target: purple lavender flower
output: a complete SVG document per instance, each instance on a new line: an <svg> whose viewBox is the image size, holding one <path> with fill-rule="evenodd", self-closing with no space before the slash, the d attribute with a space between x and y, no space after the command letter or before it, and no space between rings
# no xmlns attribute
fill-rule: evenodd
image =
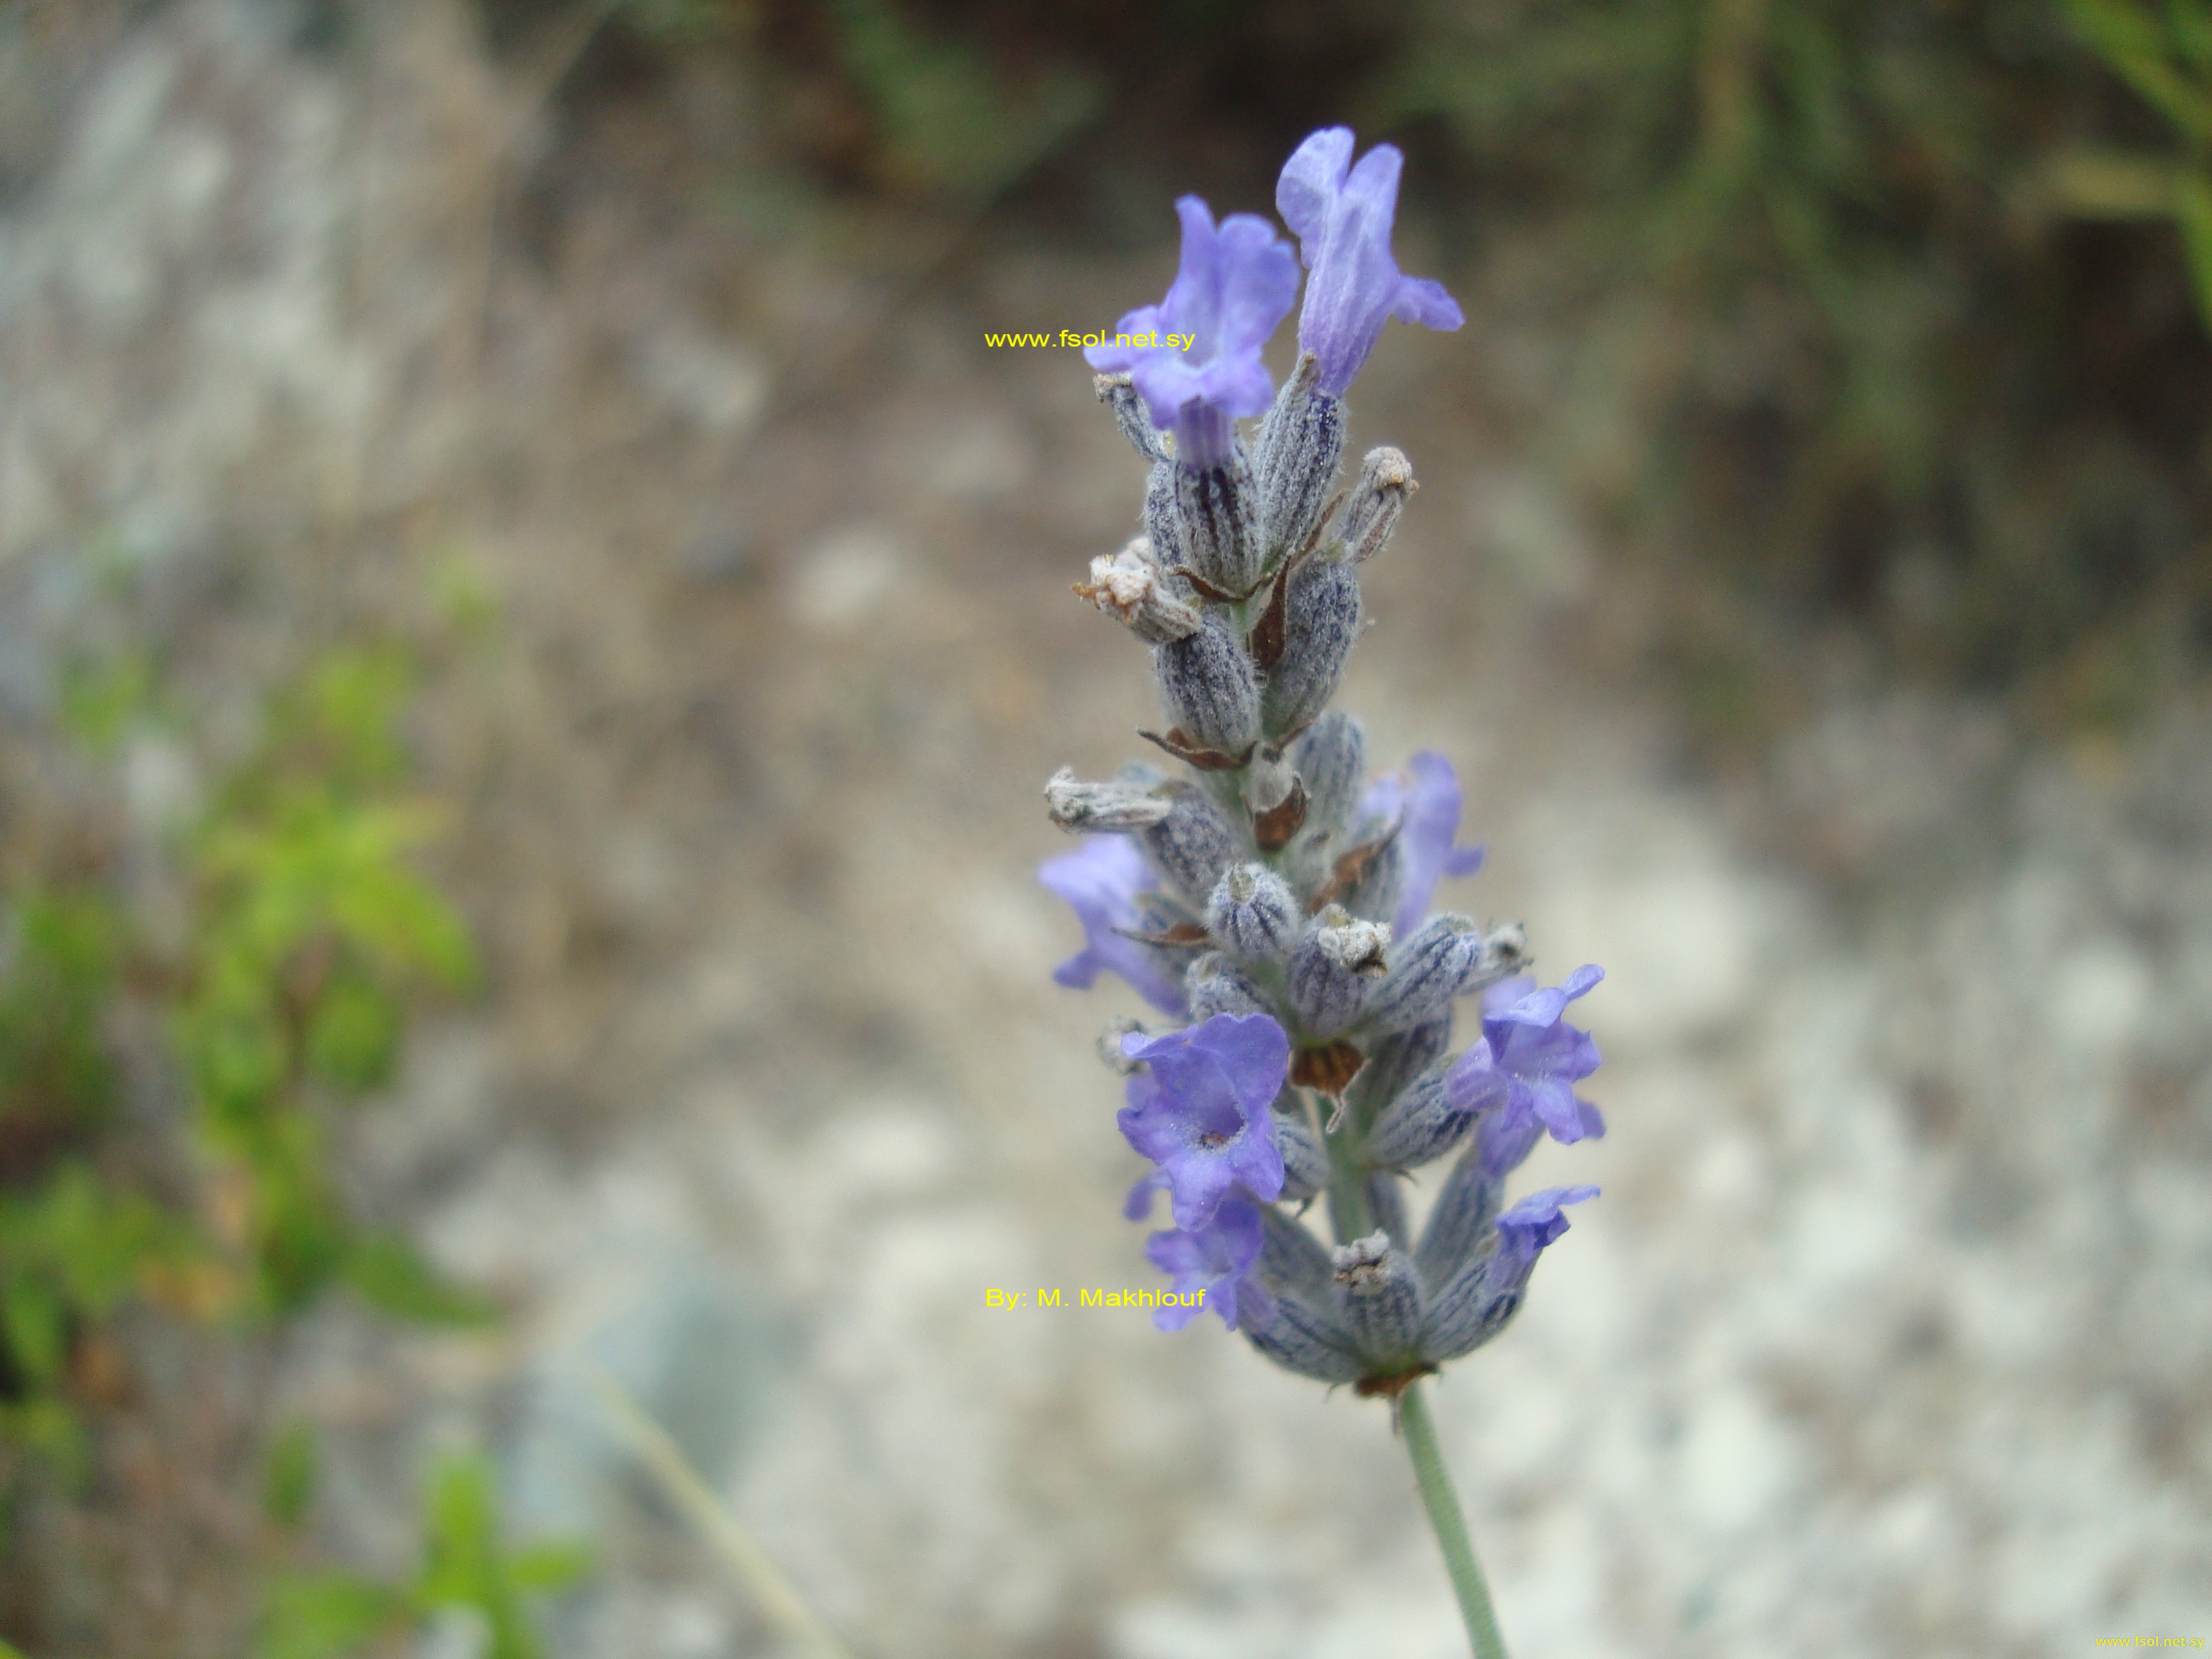
<svg viewBox="0 0 2212 1659"><path fill-rule="evenodd" d="M1203 1292L1202 1304L1161 1307L1154 1312L1153 1322L1161 1331L1181 1330L1208 1308L1220 1315L1227 1328L1255 1328L1263 1330L1273 1321L1273 1298L1264 1286L1251 1277L1261 1254L1265 1235L1260 1208L1241 1199L1224 1200L1211 1221L1200 1227L1153 1232L1147 1240L1145 1254L1156 1267L1173 1276L1172 1292L1180 1297Z"/></svg>
<svg viewBox="0 0 2212 1659"><path fill-rule="evenodd" d="M1360 811L1364 818L1401 815L1400 846L1404 862L1401 901L1394 922L1394 935L1401 940L1411 936L1425 915L1437 884L1443 876L1465 877L1478 872L1486 855L1483 847L1460 848L1454 845L1462 809L1462 794L1453 768L1442 754L1424 750L1411 757L1405 775L1389 775L1375 780L1361 799Z"/></svg>
<svg viewBox="0 0 2212 1659"><path fill-rule="evenodd" d="M1131 311L1117 324L1117 334L1154 343L1107 343L1085 348L1085 358L1096 370L1129 373L1157 424L1177 432L1177 461L1193 466L1217 466L1231 459L1234 418L1262 414L1273 398L1273 388L1260 353L1295 299L1299 280L1297 259L1266 219L1255 215L1231 215L1217 228L1206 202L1190 195L1176 203L1183 235L1178 274L1161 303ZM1187 349L1167 342L1170 334L1191 339Z"/></svg>
<svg viewBox="0 0 2212 1659"><path fill-rule="evenodd" d="M1562 1145L1603 1135L1605 1125L1596 1107L1574 1095L1572 1085L1596 1070L1601 1059L1590 1035L1564 1022L1564 1010L1602 980L1603 969L1585 964L1557 988L1536 989L1533 979L1525 975L1492 987L1484 996L1484 1035L1452 1066L1446 1075L1446 1094L1455 1108L1478 1113L1477 1146L1485 1173L1496 1179L1518 1166L1546 1130Z"/></svg>
<svg viewBox="0 0 2212 1659"><path fill-rule="evenodd" d="M1548 1188L1522 1199L1500 1215L1496 1224L1498 1243L1486 1268L1486 1288L1493 1296L1515 1292L1525 1285L1541 1251L1571 1227L1562 1211L1565 1206L1581 1202L1598 1194L1600 1188L1592 1185Z"/></svg>
<svg viewBox="0 0 2212 1659"><path fill-rule="evenodd" d="M1133 1147L1159 1165L1171 1195L1171 1209L1178 1227L1192 1231L1207 1224L1232 1188L1241 1186L1260 1201L1273 1201L1283 1189L1285 1166L1273 1133L1271 1107L1288 1073L1291 1048L1282 1026L1267 1015L1221 1015L1157 1039L1133 1033L1123 1039L1123 1054L1150 1066L1130 1078L1118 1122Z"/></svg>
<svg viewBox="0 0 2212 1659"><path fill-rule="evenodd" d="M1438 283L1401 276L1391 253L1390 242L1403 156L1393 145L1377 145L1352 167L1355 140L1351 129L1338 127L1316 131L1305 140L1285 164L1277 186L1277 209L1300 240L1304 262L1310 273L1299 326L1300 347L1319 357L1319 390L1331 397L1341 397L1373 349L1389 317L1437 330L1457 330L1464 321L1462 312Z"/></svg>
<svg viewBox="0 0 2212 1659"><path fill-rule="evenodd" d="M1157 878L1135 846L1117 835L1090 837L1079 850L1046 860L1038 869L1039 882L1073 907L1086 933L1086 948L1055 968L1054 981L1070 988L1088 989L1103 969L1117 973L1159 1012L1180 1018L1187 1013L1187 1004L1180 981L1160 964L1150 948L1115 931L1142 925L1133 895L1157 885Z"/></svg>

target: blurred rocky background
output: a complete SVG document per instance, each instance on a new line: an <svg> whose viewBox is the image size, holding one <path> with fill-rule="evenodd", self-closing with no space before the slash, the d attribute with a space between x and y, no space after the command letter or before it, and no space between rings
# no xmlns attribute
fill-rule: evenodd
<svg viewBox="0 0 2212 1659"><path fill-rule="evenodd" d="M1400 259L1461 295L1465 331L1388 336L1357 390L1352 442L1407 448L1425 485L1369 589L1377 619L1344 691L1385 757L1435 747L1458 763L1490 866L1450 902L1526 922L1550 973L1597 960L1604 1142L1540 1152L1536 1182L1600 1182L1512 1333L1443 1380L1435 1404L1516 1656L2071 1655L2100 1637L2212 1635L2212 11L2197 0L1478 0L1465 5L1002 4L988 0L6 0L0 9L0 1637L29 1656L693 1659L808 1651L641 1468L602 1394L610 1376L659 1421L817 1617L862 1659L1444 1659L1463 1640L1383 1409L1279 1374L1212 1326L1164 1338L1136 1311L988 1308L987 1291L1148 1285L1095 1031L1132 999L1053 986L1075 926L1034 884L1049 771L1110 769L1149 711L1142 654L1067 590L1133 524L1141 477L1072 351L987 349L984 331L1100 328L1164 287L1176 193L1260 211L1295 140L1340 119L1409 152Z"/></svg>

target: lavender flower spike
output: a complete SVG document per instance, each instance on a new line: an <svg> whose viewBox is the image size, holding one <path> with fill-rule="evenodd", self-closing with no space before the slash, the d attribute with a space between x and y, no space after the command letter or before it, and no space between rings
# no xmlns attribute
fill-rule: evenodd
<svg viewBox="0 0 2212 1659"><path fill-rule="evenodd" d="M1296 297L1299 277L1297 259L1267 221L1255 215L1231 214L1217 227L1204 200L1189 195L1176 203L1183 235L1178 274L1161 303L1133 309L1120 320L1116 342L1085 348L1085 356L1095 370L1128 373L1158 425L1176 432L1178 462L1188 466L1218 466L1231 459L1234 418L1262 414L1273 400L1273 386L1260 354ZM1170 334L1191 337L1188 349L1164 342Z"/></svg>
<svg viewBox="0 0 2212 1659"><path fill-rule="evenodd" d="M1437 884L1443 876L1467 877L1479 871L1486 856L1483 847L1460 848L1455 844L1462 808L1462 794L1454 770L1446 757L1425 750L1410 758L1404 775L1392 775L1377 779L1363 797L1360 814L1367 818L1401 815L1399 842L1405 860L1400 902L1393 927L1396 937L1409 938L1425 917Z"/></svg>
<svg viewBox="0 0 2212 1659"><path fill-rule="evenodd" d="M1142 920L1134 902L1134 894L1157 885L1157 879L1139 851L1124 836L1100 836L1087 841L1079 850L1043 861L1037 872L1040 883L1072 906L1085 931L1085 948L1054 969L1054 981L1070 988L1088 989L1102 971L1115 972L1162 1013L1182 1018L1188 1007L1179 977L1162 965L1152 948L1115 930L1138 927Z"/></svg>
<svg viewBox="0 0 2212 1659"><path fill-rule="evenodd" d="M1573 1085L1598 1069L1601 1056L1589 1034L1565 1022L1565 1008L1602 981L1603 969L1585 964L1558 988L1539 990L1527 975L1498 984L1484 994L1484 1039L1470 1047L1446 1075L1447 1094L1455 1108L1480 1113L1476 1143L1486 1175L1496 1179L1518 1166L1546 1130L1562 1145L1604 1135L1604 1121L1596 1107L1574 1095Z"/></svg>
<svg viewBox="0 0 2212 1659"><path fill-rule="evenodd" d="M1277 210L1301 242L1303 261L1310 272L1299 326L1299 345L1319 358L1319 390L1340 398L1370 353L1389 318L1448 331L1463 325L1461 308L1437 282L1402 276L1389 250L1403 155L1392 145L1377 145L1352 166L1355 141L1351 129L1338 127L1316 131L1303 143L1284 167L1277 188Z"/></svg>
<svg viewBox="0 0 2212 1659"><path fill-rule="evenodd" d="M1522 1304L1534 1263L1593 1188L1554 1188L1503 1211L1505 1176L1547 1132L1563 1142L1602 1133L1603 1120L1573 1090L1599 1063L1596 1046L1564 1015L1602 975L1590 966L1548 990L1518 975L1529 959L1522 928L1429 909L1442 878L1474 873L1483 851L1455 844L1464 802L1450 764L1428 751L1369 787L1360 724L1331 704L1364 617L1362 573L1408 507L1412 465L1395 445L1372 449L1347 500L1337 485L1346 427L1341 398L1389 317L1457 328L1462 313L1439 286L1401 276L1389 250L1401 157L1386 145L1354 161L1352 133L1333 128L1309 137L1283 170L1277 198L1310 268L1297 365L1273 400L1260 351L1296 295L1298 258L1263 222L1182 200L1182 266L1164 301L1125 316L1121 337L1086 352L1146 467L1143 538L1078 590L1121 615L1151 650L1166 730L1143 733L1189 769L1173 780L1139 766L1095 784L1063 772L1045 790L1053 823L1102 839L1041 872L1084 920L1088 948L1057 971L1062 983L1085 984L1110 967L1177 1018L1160 1036L1118 1022L1101 1049L1127 1084L1120 1130L1148 1162L1123 1206L1139 1222L1168 1194L1175 1226L1150 1235L1145 1254L1174 1285L1149 1302L1161 1329L1183 1329L1210 1308L1267 1359L1294 1374L1389 1403L1441 1543L1474 1652L1504 1654L1426 1406L1426 1376L1501 1335ZM1417 1170L1468 1146L1413 1249L1403 1194ZM1455 1060L1456 1004L1487 987L1481 1030ZM1248 442L1234 424L1267 408Z"/></svg>
<svg viewBox="0 0 2212 1659"><path fill-rule="evenodd" d="M1156 1328L1164 1332L1182 1329L1206 1309L1219 1314L1228 1329L1265 1328L1273 1322L1274 1305L1271 1293L1252 1276L1266 1240L1261 1211L1252 1203L1231 1198L1222 1203L1211 1221L1200 1228L1155 1232L1146 1240L1146 1255L1153 1266L1173 1277L1171 1292L1179 1303L1158 1309L1152 1316ZM1201 1298L1194 1304L1180 1300L1195 1295Z"/></svg>
<svg viewBox="0 0 2212 1659"><path fill-rule="evenodd" d="M1290 1044L1282 1026L1266 1015L1223 1016L1152 1040L1133 1033L1123 1039L1123 1054L1151 1067L1130 1078L1118 1122L1131 1146L1159 1165L1170 1190L1172 1212L1179 1228L1194 1231L1209 1223L1231 1190L1240 1185L1259 1201L1273 1201L1283 1190L1285 1166L1273 1131L1272 1105L1290 1069Z"/></svg>

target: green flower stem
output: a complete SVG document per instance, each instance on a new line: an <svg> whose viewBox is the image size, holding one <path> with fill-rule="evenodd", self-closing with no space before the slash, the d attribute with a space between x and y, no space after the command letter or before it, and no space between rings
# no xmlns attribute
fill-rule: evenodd
<svg viewBox="0 0 2212 1659"><path fill-rule="evenodd" d="M1439 1542L1475 1659L1509 1659L1481 1571L1474 1556L1466 1522L1443 1460L1420 1384L1415 1382L1398 1397L1396 1413L1428 1516Z"/></svg>
<svg viewBox="0 0 2212 1659"><path fill-rule="evenodd" d="M1374 1226L1367 1194L1368 1176L1349 1112L1334 1133L1324 1133L1331 1170L1328 1199L1330 1219L1339 1244L1348 1244L1373 1232ZM1336 1102L1322 1095L1311 1102L1319 1111L1318 1121L1325 1125L1335 1109Z"/></svg>

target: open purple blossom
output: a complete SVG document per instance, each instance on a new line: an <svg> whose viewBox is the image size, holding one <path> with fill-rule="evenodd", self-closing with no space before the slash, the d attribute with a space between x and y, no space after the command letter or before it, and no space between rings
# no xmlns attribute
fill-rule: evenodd
<svg viewBox="0 0 2212 1659"><path fill-rule="evenodd" d="M1037 872L1040 883L1069 904L1085 930L1085 949L1059 964L1053 975L1057 983L1071 988L1090 989L1102 970L1117 973L1161 1012L1181 1018L1188 1010L1181 982L1163 967L1151 948L1115 931L1142 925L1133 896L1157 884L1157 878L1131 841L1115 835L1088 837L1079 850L1043 861Z"/></svg>
<svg viewBox="0 0 2212 1659"><path fill-rule="evenodd" d="M1409 938L1426 915L1437 882L1445 876L1462 877L1474 874L1483 863L1486 850L1480 846L1463 848L1454 845L1462 810L1462 793L1452 766L1442 754L1424 750L1411 757L1404 774L1380 776L1366 791L1360 803L1362 817L1400 817L1399 840L1404 871L1400 904L1394 922L1395 936Z"/></svg>
<svg viewBox="0 0 2212 1659"><path fill-rule="evenodd" d="M1274 390L1261 352L1296 298L1299 279L1298 259L1267 221L1255 215L1231 214L1217 227L1204 200L1188 195L1176 203L1182 229L1179 271L1162 302L1134 309L1120 319L1115 342L1085 348L1085 356L1094 369L1128 373L1157 425L1177 433L1177 460L1196 467L1226 462L1233 447L1233 419L1265 412ZM1187 349L1168 342L1170 335L1188 338Z"/></svg>
<svg viewBox="0 0 2212 1659"><path fill-rule="evenodd" d="M1522 1199L1500 1215L1496 1224L1498 1243L1486 1267L1486 1289L1492 1296L1516 1291L1525 1285L1541 1251L1571 1228L1562 1208L1596 1196L1600 1189L1592 1184L1547 1189Z"/></svg>
<svg viewBox="0 0 2212 1659"><path fill-rule="evenodd" d="M1156 1327L1164 1331L1181 1330L1207 1309L1218 1313L1230 1330L1249 1326L1263 1328L1273 1321L1273 1299L1265 1287L1251 1277L1264 1245L1264 1227L1259 1209L1251 1202L1232 1198L1222 1202L1212 1219L1202 1227L1153 1232L1148 1238L1145 1253L1153 1266L1173 1277L1172 1293L1180 1298L1202 1294L1201 1303L1160 1307L1152 1316Z"/></svg>
<svg viewBox="0 0 2212 1659"><path fill-rule="evenodd" d="M1301 242L1302 258L1310 273L1299 325L1299 345L1318 357L1320 391L1341 398L1373 349L1389 318L1439 330L1456 330L1465 320L1459 307L1437 282L1401 276L1389 247L1403 156L1393 145L1377 145L1352 166L1355 141L1351 129L1337 127L1315 132L1302 143L1284 167L1277 188L1277 210Z"/></svg>
<svg viewBox="0 0 2212 1659"><path fill-rule="evenodd" d="M1538 989L1533 979L1525 975L1492 987L1484 996L1483 1037L1464 1053L1446 1074L1446 1096L1456 1109L1478 1113L1477 1146L1485 1172L1496 1179L1518 1166L1546 1131L1563 1145L1604 1134L1604 1121L1596 1107L1575 1095L1572 1085L1597 1069L1601 1057L1589 1034L1565 1022L1565 1009L1603 979L1602 969L1585 964L1558 988Z"/></svg>
<svg viewBox="0 0 2212 1659"><path fill-rule="evenodd" d="M1175 1220L1186 1231L1204 1227L1232 1189L1240 1186L1261 1202L1275 1200L1285 1184L1285 1165L1273 1131L1271 1107L1290 1069L1290 1044L1282 1026L1267 1015L1221 1015L1157 1039L1133 1033L1123 1039L1123 1054L1149 1067L1130 1077L1118 1122L1131 1146L1159 1165L1170 1191Z"/></svg>

